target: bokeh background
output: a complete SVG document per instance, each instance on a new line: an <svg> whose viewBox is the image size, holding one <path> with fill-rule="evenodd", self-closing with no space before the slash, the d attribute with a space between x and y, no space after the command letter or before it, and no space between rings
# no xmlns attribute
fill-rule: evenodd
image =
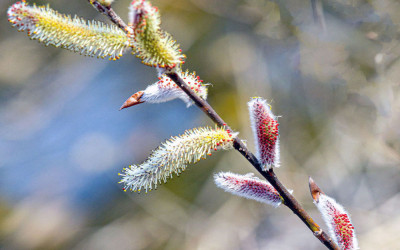
<svg viewBox="0 0 400 250"><path fill-rule="evenodd" d="M127 54L116 62L84 57L58 48L46 47L36 41L30 41L25 33L20 33L7 22L6 10L14 1L2 0L0 6L0 249L310 249L325 249L300 220L284 207L277 209L225 193L214 185L212 175L219 171L230 171L242 174L255 171L236 151L221 152L188 168L185 173L147 194L123 193L117 173L130 164L143 162L153 149L170 136L180 134L186 129L213 124L195 107L187 108L181 100L155 105L140 105L121 111L117 109L133 93L156 81L156 71L143 65L134 56ZM274 113L281 116L281 167L275 172L317 221L326 228L311 200L308 189L308 176L312 176L326 193L336 198L351 213L362 249L400 249L400 167L400 90L399 86L400 72L400 3L396 0L322 0L323 9L314 20L310 0L153 0L162 13L162 26L177 39L188 58L184 67L195 71L207 82L212 83L208 100L220 114L254 150L246 103L253 96L262 96L271 102ZM85 0L73 1L31 1L40 4L48 3L60 12L108 22L106 18L98 14ZM126 20L128 0L118 0L113 8Z"/></svg>

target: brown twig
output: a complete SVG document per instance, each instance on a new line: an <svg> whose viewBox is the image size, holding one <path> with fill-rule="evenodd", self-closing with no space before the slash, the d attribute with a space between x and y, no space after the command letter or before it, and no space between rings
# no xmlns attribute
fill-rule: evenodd
<svg viewBox="0 0 400 250"><path fill-rule="evenodd" d="M258 160L254 155L237 136L234 140L234 148L240 152L256 169L264 178L266 178L282 197L285 205L295 213L306 225L313 233L315 237L319 239L328 249L340 250L339 248L332 240L313 220L279 180L272 169L268 171L263 171L261 165ZM166 75L178 85L193 101L213 122L232 131L232 130L209 104L198 96L183 80L176 72L167 72ZM127 26L115 12L111 11L111 7L104 7L96 1L89 0L90 3L98 9L101 13L106 14L109 18L123 30L127 33Z"/></svg>
<svg viewBox="0 0 400 250"><path fill-rule="evenodd" d="M236 137L234 140L234 148L240 152L257 170L263 177L267 179L270 183L284 199L284 204L296 214L307 226L320 241L327 247L331 249L339 250L339 248L325 232L321 230L321 229L306 212L293 196L289 192L279 180L272 169L268 171L263 171L261 165L256 157L249 151L240 138ZM170 78L183 90L204 113L216 123L220 126L225 126L226 129L232 130L224 121L207 102L199 97L183 80L178 74L173 72L165 74Z"/></svg>
<svg viewBox="0 0 400 250"><path fill-rule="evenodd" d="M128 28L128 27L125 23L114 11L111 7L112 6L104 6L97 1L95 0L88 0L89 3L101 13L105 15L115 24L124 31L126 32Z"/></svg>

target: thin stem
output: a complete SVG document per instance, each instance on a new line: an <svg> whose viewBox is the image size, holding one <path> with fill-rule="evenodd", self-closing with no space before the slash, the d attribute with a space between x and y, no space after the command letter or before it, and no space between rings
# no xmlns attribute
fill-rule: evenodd
<svg viewBox="0 0 400 250"><path fill-rule="evenodd" d="M248 149L241 140L237 136L234 140L234 148L240 152L256 169L263 177L267 179L270 183L278 192L282 196L285 205L295 213L306 225L313 233L315 237L319 239L327 248L334 250L341 250L332 240L313 220L306 212L293 196L289 192L279 180L272 169L268 171L263 171L261 165L256 157ZM183 80L176 72L167 72L166 75L178 85L193 101L204 113L218 125L227 129L232 130L209 104L198 96ZM111 7L104 7L96 1L87 0L102 13L107 15L111 21L118 25L123 31L127 32L127 26L117 14L112 11Z"/></svg>
<svg viewBox="0 0 400 250"><path fill-rule="evenodd" d="M121 29L126 32L127 32L128 27L125 23L114 11L111 7L112 6L104 6L97 1L95 0L88 0L89 3L101 13L105 15L115 24Z"/></svg>
<svg viewBox="0 0 400 250"><path fill-rule="evenodd" d="M308 214L297 201L289 192L279 180L272 168L268 171L263 171L261 165L256 157L249 151L240 138L236 137L234 140L234 148L240 152L256 169L263 177L267 179L270 183L278 192L284 200L284 204L296 214L306 225L313 233L315 237L319 239L327 248L338 250L340 249L332 240ZM170 78L184 91L205 114L216 123L220 126L225 126L226 129L232 130L207 102L199 97L183 80L179 75L174 72L166 73L166 75Z"/></svg>

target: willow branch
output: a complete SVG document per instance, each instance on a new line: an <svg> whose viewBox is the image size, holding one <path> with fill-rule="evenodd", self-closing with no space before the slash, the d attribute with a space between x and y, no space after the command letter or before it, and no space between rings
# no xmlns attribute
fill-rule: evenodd
<svg viewBox="0 0 400 250"><path fill-rule="evenodd" d="M128 28L128 27L125 23L115 12L111 7L112 6L104 6L97 1L95 0L88 0L89 3L96 9L101 13L108 17L109 19L121 29L126 32Z"/></svg>
<svg viewBox="0 0 400 250"><path fill-rule="evenodd" d="M309 215L283 185L275 174L272 168L268 171L263 171L260 163L253 153L249 151L240 138L236 137L234 140L234 148L240 152L256 169L263 177L267 179L270 183L278 192L284 200L284 204L296 214L306 225L313 233L315 237L319 239L325 246L331 249L339 250L339 248L332 240ZM174 81L193 101L207 116L220 126L225 126L226 129L232 130L207 102L196 95L194 91L180 78L178 74L173 72L165 74Z"/></svg>
<svg viewBox="0 0 400 250"><path fill-rule="evenodd" d="M339 250L339 248L332 240L309 215L283 185L275 174L272 168L268 171L263 171L260 163L253 153L249 151L249 150L239 137L234 138L234 148L244 156L265 179L267 179L282 197L286 206L304 222L309 229L313 232L314 236L320 240L328 249ZM176 72L167 72L166 75L178 85L193 101L213 122L222 127L225 126L226 129L232 131L232 130L211 106L206 101L202 99L192 90L190 88ZM123 30L127 33L127 27L120 17L112 11L111 7L107 8L103 6L96 1L88 0L94 6L102 13L107 15L111 21L118 25Z"/></svg>

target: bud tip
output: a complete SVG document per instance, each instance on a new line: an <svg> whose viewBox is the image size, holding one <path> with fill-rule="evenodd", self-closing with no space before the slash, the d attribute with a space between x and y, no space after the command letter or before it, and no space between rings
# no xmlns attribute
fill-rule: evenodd
<svg viewBox="0 0 400 250"><path fill-rule="evenodd" d="M140 100L144 92L142 91L140 91L138 92L134 94L126 100L120 108L119 110L121 110L135 105L145 102Z"/></svg>
<svg viewBox="0 0 400 250"><path fill-rule="evenodd" d="M314 201L318 202L320 194L324 194L324 193L317 185L311 177L309 177L309 186L311 194L314 200Z"/></svg>

